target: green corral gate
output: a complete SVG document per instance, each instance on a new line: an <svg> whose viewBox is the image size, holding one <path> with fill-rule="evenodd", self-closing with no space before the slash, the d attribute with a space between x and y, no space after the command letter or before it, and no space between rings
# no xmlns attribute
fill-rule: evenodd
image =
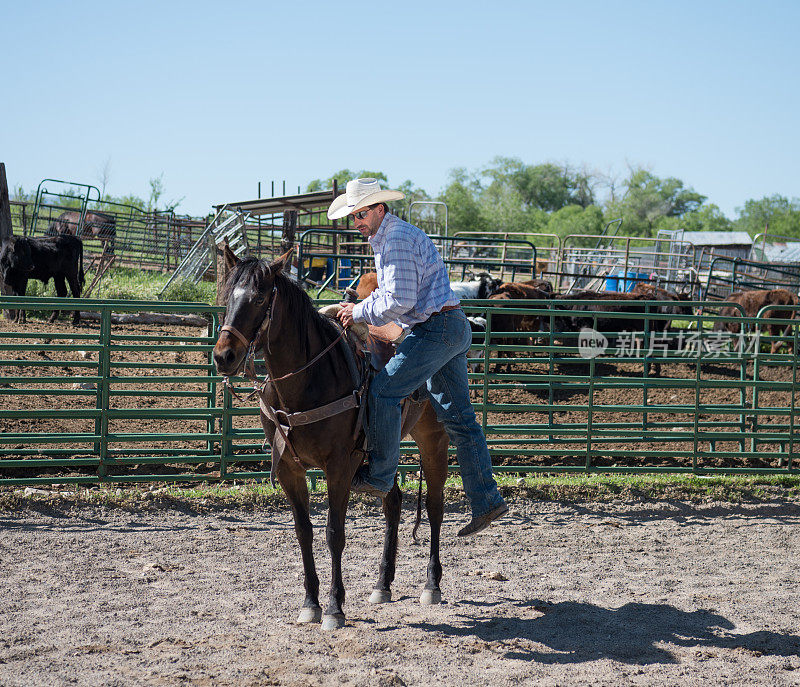
<svg viewBox="0 0 800 687"><path fill-rule="evenodd" d="M704 312L675 322L668 333L656 324L670 315L642 315L641 335L561 331L564 314L547 301L513 302L515 308L501 308L491 301L468 301L464 309L487 319L487 336L476 334L474 348L479 354L470 373L474 405L487 436L496 470L512 472L599 472L798 473L798 358L786 348L770 354L764 316L742 319L745 331L739 336L710 330L722 304L702 302ZM0 320L0 484L78 483L265 478L269 472L269 447L264 447L257 406L234 399L217 375L210 357L223 309L214 306L156 302L103 301L2 297L0 307L27 310L28 325ZM43 321L51 310L79 307L96 315L78 328ZM517 334L498 326L511 314L541 319L545 332ZM401 474L417 470L414 444L404 444ZM159 323L159 314L204 317L178 326ZM798 350L798 320L780 320L789 328L785 342ZM144 313L153 313L145 323L131 323ZM236 380L239 391L250 391L245 380ZM601 314L612 319L631 315Z"/></svg>

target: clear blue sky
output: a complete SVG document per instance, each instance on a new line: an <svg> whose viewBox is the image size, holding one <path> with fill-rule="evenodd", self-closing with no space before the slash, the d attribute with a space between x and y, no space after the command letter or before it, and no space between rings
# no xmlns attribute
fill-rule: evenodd
<svg viewBox="0 0 800 687"><path fill-rule="evenodd" d="M343 168L384 170L393 185L409 179L434 195L445 187L451 168L477 169L499 154L529 162L562 161L624 176L629 164L646 166L659 176L677 176L732 217L745 200L769 195L800 196L800 98L798 94L800 2L681 2L430 2L342 2L59 2L45 0L31 3L5 3L0 14L0 39L3 49L0 108L0 161L5 162L10 185L32 190L45 177L97 184L106 161L111 174L107 193L149 196L148 180L163 173L166 200L185 197L178 211L204 215L214 204L255 197L259 180L268 195L271 181L286 180L289 191Z"/></svg>

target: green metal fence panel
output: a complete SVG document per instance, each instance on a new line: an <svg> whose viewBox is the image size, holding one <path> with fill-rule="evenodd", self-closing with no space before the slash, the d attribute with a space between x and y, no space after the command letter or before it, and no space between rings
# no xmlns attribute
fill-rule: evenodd
<svg viewBox="0 0 800 687"><path fill-rule="evenodd" d="M721 256L712 258L709 268L703 296L706 300L723 299L735 292L748 290L785 288L796 294L800 288L800 265L756 261Z"/></svg>
<svg viewBox="0 0 800 687"><path fill-rule="evenodd" d="M499 307L496 301L464 301L465 311L487 319L487 333L474 336L474 348L481 354L469 376L474 406L485 431L497 472L594 472L797 473L798 428L795 418L799 387L797 365L799 319L770 318L769 307L753 318L737 318L744 328L738 336L714 330L723 302L694 302L696 314L682 317L655 311L663 302L642 302L651 313L581 312L593 326L580 333L565 326L570 301L511 301L512 307ZM234 398L216 373L211 355L223 308L199 304L2 297L0 307L28 311L26 326L0 320L0 484L186 481L268 477L270 460L255 401ZM133 325L117 322L117 314L134 312L198 314L205 318L202 326ZM42 320L51 311L76 309L98 312L99 319L74 328L64 320L52 325ZM503 329L510 315L543 322L540 332ZM403 442L400 475L419 470L414 444ZM639 318L635 333L615 331L612 322ZM768 322L789 328L775 339L765 329ZM251 389L244 379L232 382L245 398ZM771 341L782 341L789 350L769 351Z"/></svg>

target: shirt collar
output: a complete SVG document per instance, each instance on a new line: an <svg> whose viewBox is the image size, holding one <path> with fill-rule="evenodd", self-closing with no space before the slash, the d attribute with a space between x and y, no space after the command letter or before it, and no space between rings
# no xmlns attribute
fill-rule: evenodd
<svg viewBox="0 0 800 687"><path fill-rule="evenodd" d="M373 249L373 250L380 249L385 242L388 231L388 227L391 221L390 218L395 217L389 213L386 213L375 235L369 238L368 240Z"/></svg>

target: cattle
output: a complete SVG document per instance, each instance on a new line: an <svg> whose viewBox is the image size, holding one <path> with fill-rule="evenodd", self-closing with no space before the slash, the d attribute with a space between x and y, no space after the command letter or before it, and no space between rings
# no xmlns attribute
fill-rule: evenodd
<svg viewBox="0 0 800 687"><path fill-rule="evenodd" d="M527 286L531 286L542 291L552 294L554 291L552 283L549 281L541 279L533 279L521 283L522 285Z"/></svg>
<svg viewBox="0 0 800 687"><path fill-rule="evenodd" d="M726 301L741 305L746 317L755 317L762 308L769 305L792 306L798 305L798 296L785 289L780 288L769 290L755 290L735 293L728 297ZM732 318L726 321L720 320L714 324L713 331L726 331L737 334L741 331L741 323ZM770 309L765 315L765 319L800 319L797 310L790 310ZM765 327L771 337L791 335L792 324L784 325L766 323ZM720 317L733 318L741 317L741 309L731 306L725 306L719 312ZM795 348L792 343L773 340L771 344L771 353L776 353L780 346L786 344L793 353Z"/></svg>
<svg viewBox="0 0 800 687"><path fill-rule="evenodd" d="M502 280L494 277L487 272L482 272L477 275L477 279L471 281L461 282L451 282L451 288L456 295L460 300L479 299L486 299L490 297L502 283Z"/></svg>
<svg viewBox="0 0 800 687"><path fill-rule="evenodd" d="M672 302L658 307L657 311L667 314L671 314L680 317L690 317L694 314L692 308L684 303L690 300L689 294L685 293L679 294L655 285L638 282L631 291L632 295L643 297L646 300Z"/></svg>
<svg viewBox="0 0 800 687"><path fill-rule="evenodd" d="M690 316L692 312L690 307L676 303L663 306L647 305L644 301L657 300L652 293L641 294L610 292L581 291L577 293L554 296L554 307L560 314L543 318L544 328L549 328L551 321L554 333L578 333L585 329L591 329L604 335L610 347L621 346L624 339L630 341L630 350L638 350L639 345L633 346L633 338L640 339L646 327L652 339L643 342L646 351L657 346L659 350L676 347L680 341L666 337L671 323L667 318L648 318L647 313ZM656 376L660 375L660 364L656 361L653 371ZM561 337L570 345L575 345L575 338ZM559 303L565 300L579 301L571 304ZM611 313L620 315L612 318ZM657 343L657 337L664 337Z"/></svg>
<svg viewBox="0 0 800 687"><path fill-rule="evenodd" d="M104 242L104 251L113 254L116 234L116 219L114 215L95 211L87 211L79 227L81 213L77 211L66 211L53 220L45 232L45 236L53 236L61 234L69 234L75 236L96 238Z"/></svg>
<svg viewBox="0 0 800 687"><path fill-rule="evenodd" d="M502 280L492 277L489 273L483 272L477 275L478 279L466 282L451 282L451 288L459 300L472 299L486 299L502 284ZM360 299L366 298L370 294L378 287L377 276L375 272L368 272L361 276L357 285L356 290Z"/></svg>
<svg viewBox="0 0 800 687"><path fill-rule="evenodd" d="M570 311L570 314L560 315L554 318L554 330L562 332L577 332L584 328L592 328L602 333L641 332L645 330L645 313L665 313L680 306L647 306L641 301L654 300L648 295L612 292L581 291L573 294L556 295L553 300L575 300L579 303L561 305L558 309ZM650 319L648 327L650 332L665 332L670 322L665 319ZM603 313L625 314L630 317L603 317ZM683 313L690 315L692 310L686 308Z"/></svg>
<svg viewBox="0 0 800 687"><path fill-rule="evenodd" d="M60 235L46 238L18 237L12 236L0 245L0 277L10 288L13 296L25 296L28 279L36 279L45 284L52 278L55 284L56 292L59 297L67 297L67 291L65 282L69 284L73 298L79 298L85 282L83 267L83 244L79 238L69 235ZM25 310L18 310L17 317L20 321L25 322ZM75 310L72 323L77 324L80 319L80 312ZM59 316L59 311L54 311L50 317L51 323Z"/></svg>
<svg viewBox="0 0 800 687"><path fill-rule="evenodd" d="M549 300L553 293L536 288L530 284L510 282L502 284L489 298L495 306L515 307L514 300ZM542 331L542 316L513 313L507 313L499 310L492 313L491 319L493 332L509 332ZM510 345L517 342L513 337L504 337L496 341L502 345ZM497 351L497 358L514 357L513 353L506 351ZM505 365L507 373L511 371L510 362ZM503 367L499 362L496 367L498 371Z"/></svg>

